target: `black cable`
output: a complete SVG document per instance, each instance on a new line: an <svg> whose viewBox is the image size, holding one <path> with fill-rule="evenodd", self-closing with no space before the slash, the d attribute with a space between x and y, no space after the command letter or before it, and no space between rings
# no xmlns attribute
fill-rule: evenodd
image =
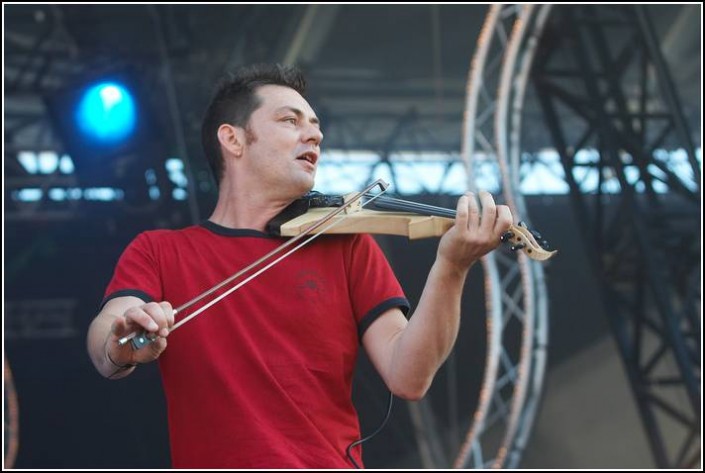
<svg viewBox="0 0 705 473"><path fill-rule="evenodd" d="M351 453L352 448L363 443L372 438L380 432L386 424L390 417L391 411L392 410L393 396L391 390L389 394L389 399L387 412L385 417L381 424L373 433L362 439L352 442L346 449L346 454L348 458L352 463L357 470L361 468L352 456Z"/></svg>

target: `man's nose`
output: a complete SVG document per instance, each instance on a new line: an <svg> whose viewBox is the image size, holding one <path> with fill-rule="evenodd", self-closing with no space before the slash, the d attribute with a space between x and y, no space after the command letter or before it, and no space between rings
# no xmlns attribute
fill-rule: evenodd
<svg viewBox="0 0 705 473"><path fill-rule="evenodd" d="M306 142L314 142L317 146L321 143L323 138L323 134L319 127L319 126L313 124L309 124L306 131L304 137Z"/></svg>

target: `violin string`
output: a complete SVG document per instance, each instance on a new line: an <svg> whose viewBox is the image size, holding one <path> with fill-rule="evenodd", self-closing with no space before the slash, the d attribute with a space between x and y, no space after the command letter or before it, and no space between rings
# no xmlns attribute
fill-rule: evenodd
<svg viewBox="0 0 705 473"><path fill-rule="evenodd" d="M456 211L440 207L403 200L385 196L380 198L375 202L375 206L392 210L396 210L407 211L451 218L456 218Z"/></svg>
<svg viewBox="0 0 705 473"><path fill-rule="evenodd" d="M441 216L455 216L456 212L454 210L410 201L385 196L378 199L375 205L382 207L380 204L388 204L393 205L400 209L404 208L406 209L423 210L437 212L444 215L438 215Z"/></svg>

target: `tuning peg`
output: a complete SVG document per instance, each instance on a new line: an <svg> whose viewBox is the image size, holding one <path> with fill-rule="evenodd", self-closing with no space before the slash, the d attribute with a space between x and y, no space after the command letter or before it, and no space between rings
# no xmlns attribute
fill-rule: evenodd
<svg viewBox="0 0 705 473"><path fill-rule="evenodd" d="M500 238L500 241L504 243L505 242L509 241L514 235L514 233L510 231L506 231L508 232L503 233Z"/></svg>
<svg viewBox="0 0 705 473"><path fill-rule="evenodd" d="M511 250L515 252L526 247L526 245L522 243L516 245L514 245L510 247Z"/></svg>

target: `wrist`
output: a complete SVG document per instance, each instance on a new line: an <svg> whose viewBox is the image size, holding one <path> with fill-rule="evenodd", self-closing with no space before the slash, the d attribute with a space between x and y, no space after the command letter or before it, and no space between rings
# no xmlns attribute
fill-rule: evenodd
<svg viewBox="0 0 705 473"><path fill-rule="evenodd" d="M137 364L135 363L120 364L114 361L110 355L109 351L107 349L106 351L106 355L109 362L115 367L122 370L126 370L137 366Z"/></svg>
<svg viewBox="0 0 705 473"><path fill-rule="evenodd" d="M109 341L106 340L105 348L105 352L106 358L108 362L111 366L117 370L111 375L111 376L119 372L129 370L137 366L137 363L129 363L121 364L116 361L111 357L110 352L108 345Z"/></svg>
<svg viewBox="0 0 705 473"><path fill-rule="evenodd" d="M474 262L468 265L460 265L453 261L440 255L436 260L434 265L437 271L445 278L449 278L463 282L464 282L471 267L473 266Z"/></svg>

